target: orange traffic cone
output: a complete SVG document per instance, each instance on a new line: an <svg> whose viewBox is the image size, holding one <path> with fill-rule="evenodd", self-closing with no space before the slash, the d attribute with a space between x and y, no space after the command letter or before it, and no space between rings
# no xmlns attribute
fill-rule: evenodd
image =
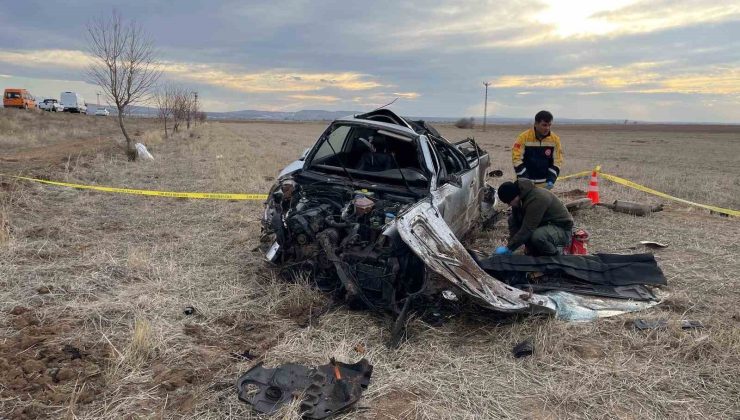
<svg viewBox="0 0 740 420"><path fill-rule="evenodd" d="M591 200L594 205L600 202L599 196L598 181L597 174L600 169L598 165L592 172L588 190L587 194L587 198Z"/></svg>

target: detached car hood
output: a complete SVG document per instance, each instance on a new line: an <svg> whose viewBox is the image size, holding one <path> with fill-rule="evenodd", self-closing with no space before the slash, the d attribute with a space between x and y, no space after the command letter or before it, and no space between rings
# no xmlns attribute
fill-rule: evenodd
<svg viewBox="0 0 740 420"><path fill-rule="evenodd" d="M510 286L494 278L481 269L465 248L456 237L431 203L424 199L397 218L396 225L401 238L409 247L426 265L430 269L443 277L468 294L480 300L483 305L502 312L525 312L554 314L557 306L549 297L530 293Z"/></svg>

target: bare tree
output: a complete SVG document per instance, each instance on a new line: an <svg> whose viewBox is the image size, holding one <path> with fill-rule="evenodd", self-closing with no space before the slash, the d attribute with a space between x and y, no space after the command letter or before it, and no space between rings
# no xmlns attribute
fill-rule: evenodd
<svg viewBox="0 0 740 420"><path fill-rule="evenodd" d="M136 159L136 152L133 140L125 128L124 117L132 104L148 100L161 73L160 67L151 38L136 21L126 21L114 10L111 16L103 16L89 22L87 26L88 36L88 51L94 60L87 72L89 81L100 86L108 101L116 106L118 113L118 121L122 132L126 140L126 153L130 161Z"/></svg>
<svg viewBox="0 0 740 420"><path fill-rule="evenodd" d="M164 133L166 139L169 136L167 123L169 119L173 117L174 100L173 99L173 86L168 84L163 86L162 86L156 91L154 96L158 111L158 117L163 123Z"/></svg>
<svg viewBox="0 0 740 420"><path fill-rule="evenodd" d="M187 90L181 87L174 87L172 92L173 104L173 132L177 132L179 130L180 124L182 121L186 120L187 116L188 100L187 95Z"/></svg>

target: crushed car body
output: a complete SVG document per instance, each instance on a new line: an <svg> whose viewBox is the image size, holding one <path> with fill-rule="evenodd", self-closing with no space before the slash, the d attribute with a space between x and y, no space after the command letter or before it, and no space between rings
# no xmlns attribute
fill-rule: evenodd
<svg viewBox="0 0 740 420"><path fill-rule="evenodd" d="M374 308L382 308L400 312L402 301L407 297L422 292L430 269L493 309L506 312L553 311L546 298L523 300L521 292L491 277L477 266L458 239L468 233L480 220L484 208L490 214L494 198L485 181L490 156L469 139L453 145L423 121L408 121L385 108L369 113L334 121L301 160L293 163L281 172L266 204L263 222L266 232L275 235L275 241L267 255L271 262L308 271L320 288L345 293L347 299ZM380 160L383 166L362 167L367 158ZM382 151L372 144L383 143Z"/></svg>
<svg viewBox="0 0 740 420"><path fill-rule="evenodd" d="M402 316L412 298L431 293L428 281L432 273L446 281L446 288L471 297L481 305L500 312L559 314L573 313L572 308L562 309L564 300L519 289L494 277L481 268L460 241L474 228L497 215L494 209L495 189L486 183L490 156L470 138L453 144L423 121L410 121L385 108L367 113L334 120L305 155L282 170L266 201L262 222L264 237L273 241L265 256L284 270L307 273L319 288L345 299L352 305L390 311Z"/></svg>

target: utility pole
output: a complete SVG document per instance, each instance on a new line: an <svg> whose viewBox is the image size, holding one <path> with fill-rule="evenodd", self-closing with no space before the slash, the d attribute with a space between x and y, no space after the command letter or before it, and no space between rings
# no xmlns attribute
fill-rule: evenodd
<svg viewBox="0 0 740 420"><path fill-rule="evenodd" d="M487 117L487 100L488 88L490 84L490 82L484 82L485 89L484 110L483 129L484 133L486 131Z"/></svg>
<svg viewBox="0 0 740 420"><path fill-rule="evenodd" d="M194 99L194 117L193 115L194 124L197 128L198 112L199 114L198 107L198 93L196 90L194 93L193 91Z"/></svg>
<svg viewBox="0 0 740 420"><path fill-rule="evenodd" d="M100 92L98 92L100 91L96 92L97 97L96 108L96 112L98 107L99 109L100 104Z"/></svg>

